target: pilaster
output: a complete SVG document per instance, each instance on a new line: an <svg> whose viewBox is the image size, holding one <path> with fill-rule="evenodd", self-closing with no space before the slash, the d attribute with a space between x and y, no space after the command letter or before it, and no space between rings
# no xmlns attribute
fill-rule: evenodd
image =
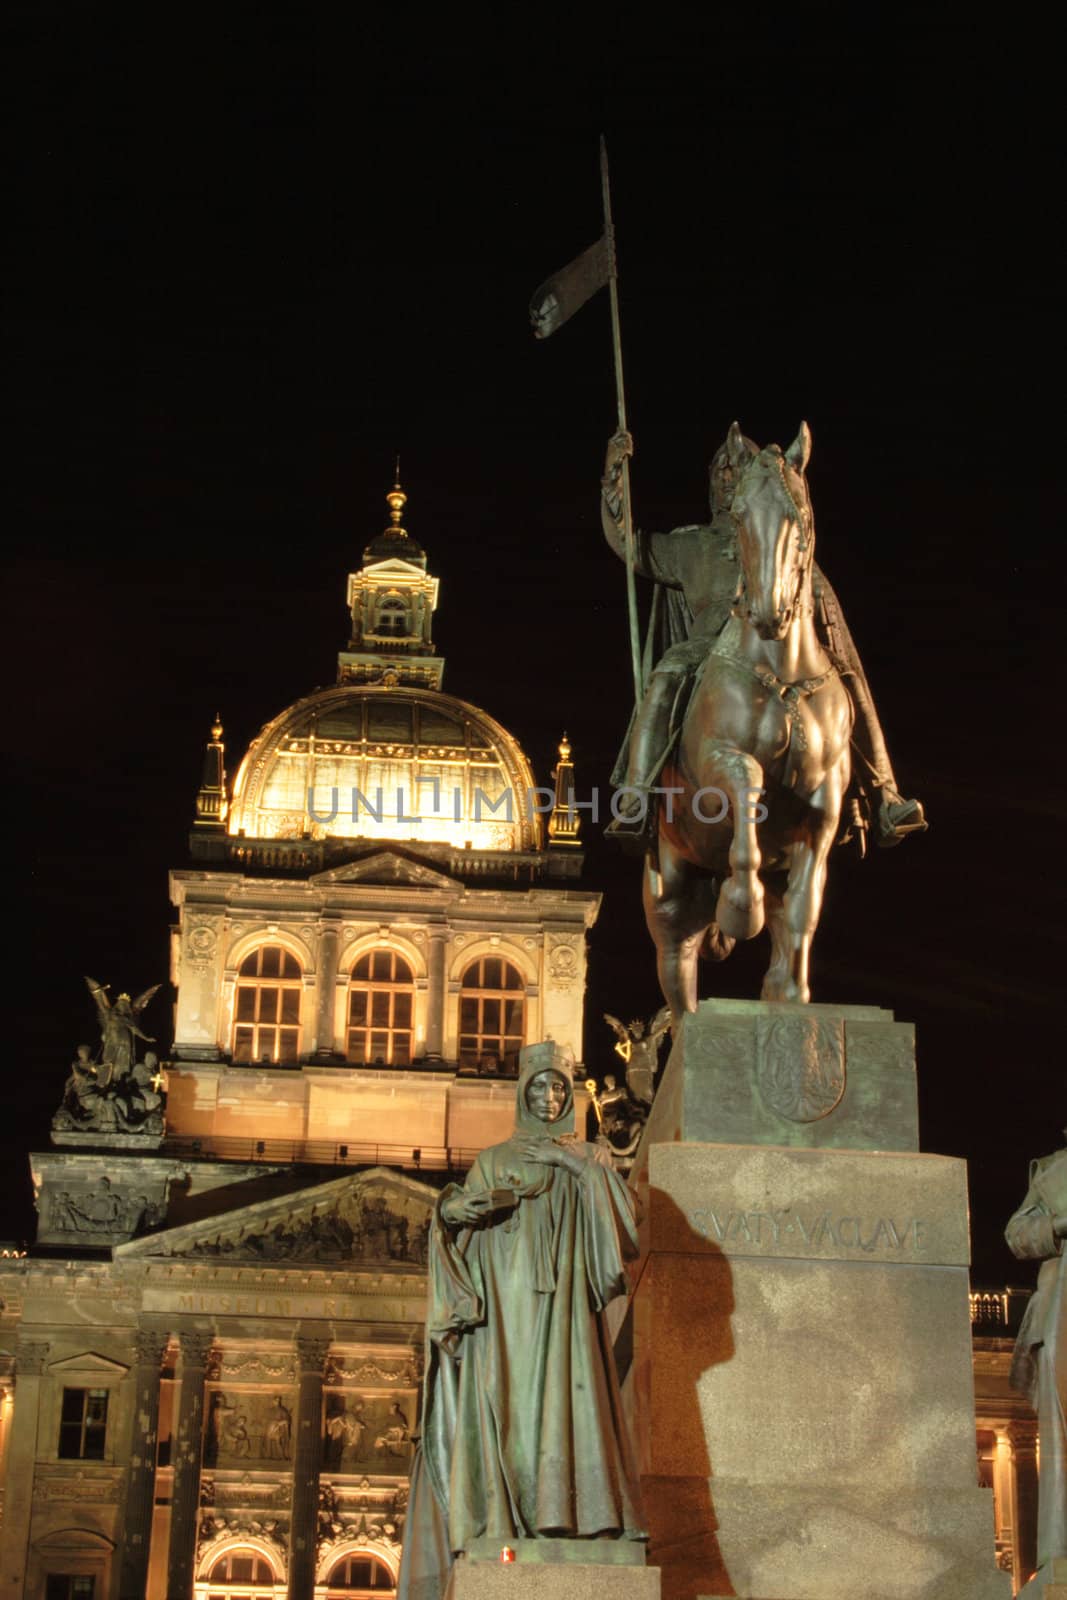
<svg viewBox="0 0 1067 1600"><path fill-rule="evenodd" d="M293 1463L288 1596L293 1600L305 1600L311 1593L314 1582L319 1493L319 1478L322 1455L322 1405L324 1364L329 1347L329 1340L298 1336L296 1346L299 1375L297 1414Z"/></svg>
<svg viewBox="0 0 1067 1600"><path fill-rule="evenodd" d="M153 1512L159 1413L160 1366L168 1340L167 1332L152 1328L137 1329L135 1337L136 1362L133 1369L134 1403L131 1409L131 1436L124 1454L129 1461L125 1510L119 1600L142 1600L146 1592Z"/></svg>
<svg viewBox="0 0 1067 1600"><path fill-rule="evenodd" d="M426 1037L426 1054L430 1057L442 1057L444 1053L446 994L446 949L449 931L444 927L432 927L429 931L428 966L428 1007Z"/></svg>
<svg viewBox="0 0 1067 1600"><path fill-rule="evenodd" d="M333 1053L336 1047L334 1031L334 1016L338 953L339 931L336 925L326 922L320 930L318 961L317 1015L314 1048L318 1054Z"/></svg>
<svg viewBox="0 0 1067 1600"><path fill-rule="evenodd" d="M45 1341L25 1341L17 1345L15 1375L15 1407L9 1435L3 1523L0 1532L0 1593L21 1600L25 1585L42 1377L50 1348Z"/></svg>
<svg viewBox="0 0 1067 1600"><path fill-rule="evenodd" d="M204 1413L204 1384L209 1354L215 1342L211 1335L198 1331L181 1331L178 1336L180 1351L180 1395L173 1451L173 1492L167 1586L168 1600L190 1600L194 1576L199 1503L199 1485Z"/></svg>

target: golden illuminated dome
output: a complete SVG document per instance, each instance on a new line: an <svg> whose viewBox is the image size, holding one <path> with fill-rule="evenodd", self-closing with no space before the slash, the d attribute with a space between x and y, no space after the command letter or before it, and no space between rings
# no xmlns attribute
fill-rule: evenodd
<svg viewBox="0 0 1067 1600"><path fill-rule="evenodd" d="M238 771L226 823L228 833L263 839L338 838L390 839L481 850L527 851L541 848L541 819L529 813L537 801L531 767L514 737L481 709L431 689L342 684L313 694L295 703L266 725L253 742Z"/></svg>

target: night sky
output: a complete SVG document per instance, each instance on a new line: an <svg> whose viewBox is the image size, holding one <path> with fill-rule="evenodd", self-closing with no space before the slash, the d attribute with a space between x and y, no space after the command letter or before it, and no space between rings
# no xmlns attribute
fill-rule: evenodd
<svg viewBox="0 0 1067 1600"><path fill-rule="evenodd" d="M132 992L167 977L167 866L184 864L204 738L216 708L224 717L230 774L259 725L314 686L330 684L346 637L345 578L383 525L395 453L410 500L405 519L442 583L434 637L447 662L444 690L481 704L516 734L544 782L564 728L573 742L580 789L606 782L630 706L623 573L599 533L598 476L615 413L606 294L541 346L526 326L530 291L599 234L598 132L612 159L636 516L664 529L705 516L707 461L734 416L757 441L787 443L808 419L819 559L841 596L876 695L903 789L926 802L932 831L862 864L836 851L812 968L815 999L878 1004L917 1024L922 1148L970 1160L976 1277L986 1285L1031 1281L1000 1239L1033 1157L1060 1144L1067 1097L1057 1016L1063 841L1061 603L1053 487L1062 453L1044 395L1057 358L1052 133L1039 38L991 31L953 8L811 7L629 25L605 7L601 36L558 15L440 13L334 26L329 7L122 8L36 4L6 13L16 86L4 321L9 560L9 864L25 874L24 901L9 919L9 1051L2 1236L33 1233L25 1150L42 1144L76 1043L96 1038L83 972ZM587 823L586 885L606 895L593 940L586 1059L605 1071L612 1041L599 1013L651 1014L659 1001L634 864L618 858ZM755 996L766 957L763 940L704 973L704 992ZM161 995L146 1020L166 1043L169 1015Z"/></svg>

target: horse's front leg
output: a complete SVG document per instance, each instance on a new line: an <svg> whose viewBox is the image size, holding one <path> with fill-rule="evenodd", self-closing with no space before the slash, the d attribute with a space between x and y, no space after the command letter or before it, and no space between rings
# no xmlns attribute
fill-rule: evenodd
<svg viewBox="0 0 1067 1600"><path fill-rule="evenodd" d="M647 925L657 950L657 972L662 993L676 1025L685 1012L694 1012L697 1007L698 952L705 932L713 917L715 881L710 875L689 864L660 836L657 866L652 855L646 856L643 897Z"/></svg>
<svg viewBox="0 0 1067 1600"><path fill-rule="evenodd" d="M730 871L720 887L714 918L722 932L736 939L748 940L759 933L764 925L764 891L758 875L762 859L756 828L757 804L763 791L764 770L754 757L734 746L711 740L704 744L702 769L707 786L728 802L733 821L733 831L729 854ZM711 804L714 795L694 802L694 816L698 821L714 814Z"/></svg>
<svg viewBox="0 0 1067 1600"><path fill-rule="evenodd" d="M829 853L837 833L841 803L848 776L847 755L809 798L809 824L792 848L784 896L772 893L767 906L773 954L761 991L762 1000L805 1002L810 1001L809 972L810 948L821 910Z"/></svg>

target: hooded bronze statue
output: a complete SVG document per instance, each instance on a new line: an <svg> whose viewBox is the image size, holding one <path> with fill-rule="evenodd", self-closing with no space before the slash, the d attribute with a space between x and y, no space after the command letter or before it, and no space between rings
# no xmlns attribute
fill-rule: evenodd
<svg viewBox="0 0 1067 1600"><path fill-rule="evenodd" d="M626 1290L624 1262L637 1252L635 1200L604 1149L574 1137L573 1060L550 1041L521 1051L514 1132L509 1139L480 1153L463 1186L447 1186L435 1209L429 1259L427 1350L421 1441L415 1460L397 1600L441 1600L453 1560L476 1539L601 1538L645 1539L637 1477L625 1432L611 1344L602 1316L607 1303Z"/></svg>
<svg viewBox="0 0 1067 1600"><path fill-rule="evenodd" d="M1039 1505L1036 1553L1038 1576L1048 1578L1056 1558L1067 1558L1067 1303L1067 1148L1032 1162L1028 1193L1006 1226L1006 1239L1016 1258L1041 1261L1036 1291L1028 1304L1016 1341L1010 1377L1011 1386L1026 1397L1038 1416L1040 1443ZM1035 1591L1043 1585L1035 1581Z"/></svg>

